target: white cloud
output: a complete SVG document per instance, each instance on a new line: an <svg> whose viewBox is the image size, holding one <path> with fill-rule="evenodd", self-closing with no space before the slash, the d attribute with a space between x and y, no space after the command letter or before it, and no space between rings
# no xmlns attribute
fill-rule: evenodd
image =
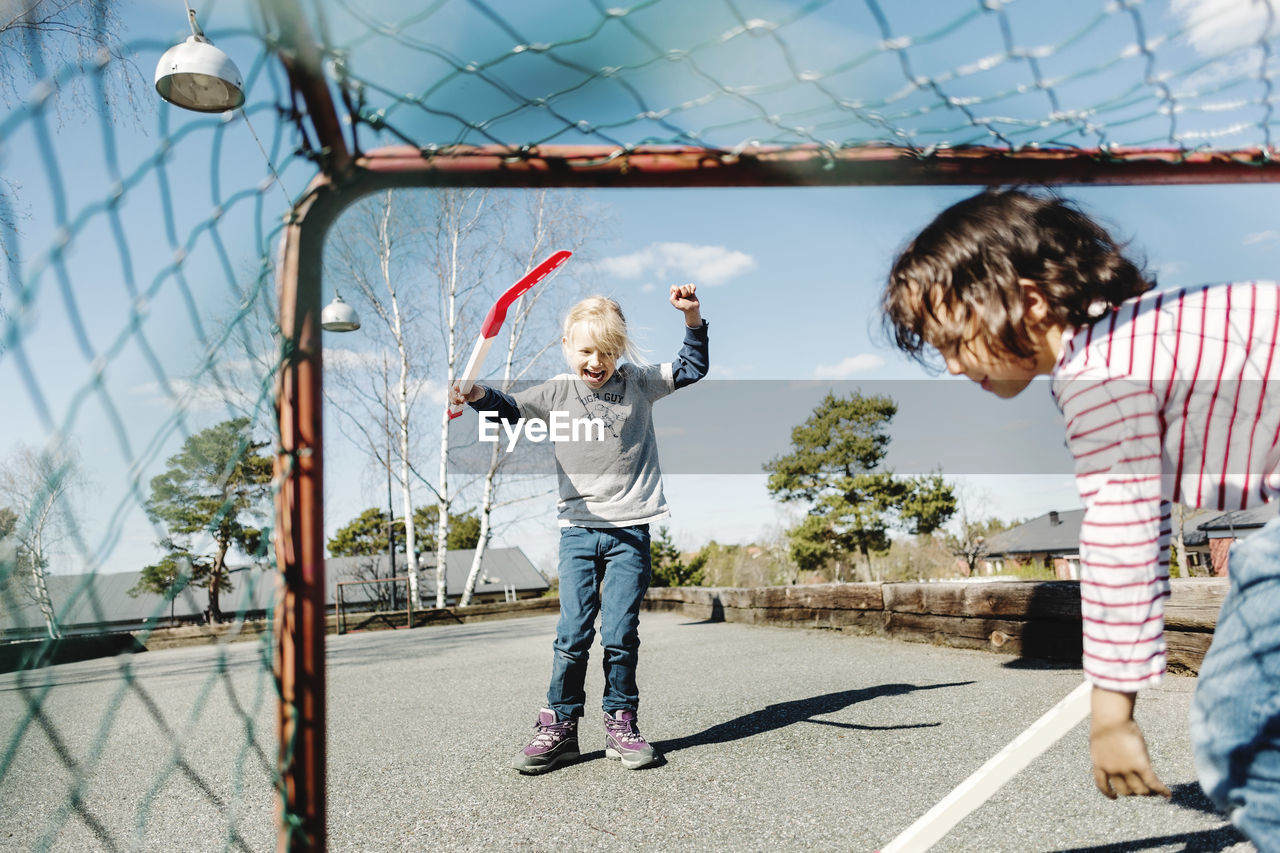
<svg viewBox="0 0 1280 853"><path fill-rule="evenodd" d="M815 379L840 380L851 378L855 374L868 372L884 366L884 359L878 355L865 353L845 358L835 365L816 365L814 372Z"/></svg>
<svg viewBox="0 0 1280 853"><path fill-rule="evenodd" d="M1187 37L1195 49L1202 54L1217 54L1258 43L1265 37L1268 23L1268 4L1251 0L1173 0L1172 9L1187 29Z"/></svg>
<svg viewBox="0 0 1280 853"><path fill-rule="evenodd" d="M168 376L164 386L153 380L132 387L131 393L149 400L158 401L188 413L229 413L250 415L255 411L265 411L270 408L271 390L270 382L264 390L263 366L241 359L228 359L206 369L194 378Z"/></svg>
<svg viewBox="0 0 1280 853"><path fill-rule="evenodd" d="M145 383L134 388L135 393L145 397L164 401L182 411L190 413L230 412L237 415L246 414L259 407L266 409L271 404L262 398L261 392L248 381L239 382L229 379L220 386L207 374L199 383L182 378L172 377L165 382L172 397L156 382Z"/></svg>
<svg viewBox="0 0 1280 853"><path fill-rule="evenodd" d="M1260 243L1273 242L1280 242L1280 230L1272 230L1249 233L1243 240L1243 245L1252 245Z"/></svg>
<svg viewBox="0 0 1280 853"><path fill-rule="evenodd" d="M447 401L447 385L436 378L419 380L412 382L409 391L411 395L419 395L434 404L444 406Z"/></svg>
<svg viewBox="0 0 1280 853"><path fill-rule="evenodd" d="M710 286L723 284L754 269L757 263L750 254L720 246L707 246L676 242L658 242L633 253L604 259L598 265L606 274L626 279L634 279L649 275L671 280L672 284L691 280L694 284Z"/></svg>
<svg viewBox="0 0 1280 853"><path fill-rule="evenodd" d="M337 347L326 346L323 350L324 369L344 369L356 370L376 367L381 368L383 361L382 353L374 351L359 351Z"/></svg>

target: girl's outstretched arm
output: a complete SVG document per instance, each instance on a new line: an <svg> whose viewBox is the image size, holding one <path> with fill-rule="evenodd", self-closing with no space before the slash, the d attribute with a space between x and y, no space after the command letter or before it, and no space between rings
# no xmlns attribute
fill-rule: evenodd
<svg viewBox="0 0 1280 853"><path fill-rule="evenodd" d="M705 376L709 368L709 356L706 325L701 316L700 303L696 295L696 286L692 284L671 287L669 300L673 306L684 313L685 323L685 338L683 347L671 366L676 390L691 384Z"/></svg>

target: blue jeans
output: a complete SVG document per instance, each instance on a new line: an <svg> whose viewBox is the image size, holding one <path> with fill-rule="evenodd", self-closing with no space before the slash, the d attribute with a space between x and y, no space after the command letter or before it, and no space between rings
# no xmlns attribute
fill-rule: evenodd
<svg viewBox="0 0 1280 853"><path fill-rule="evenodd" d="M1190 714L1190 729L1197 773L1207 795L1262 852L1280 851L1280 519L1272 520L1260 531L1233 546L1229 561L1229 590L1218 618L1211 647L1202 663Z"/></svg>
<svg viewBox="0 0 1280 853"><path fill-rule="evenodd" d="M547 702L561 720L584 715L585 679L596 618L600 615L605 683L603 709L611 713L622 709L637 710L639 700L636 676L639 644L639 611L651 577L650 533L647 525L623 528L562 527L559 551L559 583L560 615L554 647L553 667Z"/></svg>

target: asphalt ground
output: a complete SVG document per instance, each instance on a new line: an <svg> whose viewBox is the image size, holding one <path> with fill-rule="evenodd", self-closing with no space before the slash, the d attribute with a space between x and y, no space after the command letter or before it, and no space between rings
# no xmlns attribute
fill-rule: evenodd
<svg viewBox="0 0 1280 853"><path fill-rule="evenodd" d="M640 729L666 756L660 765L631 772L604 758L598 647L593 656L580 762L541 776L521 776L509 761L531 734L550 668L555 616L329 637L329 849L336 851L518 850L539 851L871 851L888 842L1081 681L1080 670L991 654L812 630L695 622L678 614L646 613L642 618ZM218 647L174 649L0 676L0 735L12 760L0 781L0 850L271 850L273 846L274 692L257 642ZM1173 676L1140 698L1139 712L1157 770L1176 796L1108 801L1092 787L1084 725L1079 726L952 831L936 851L1238 851L1254 849L1206 802L1195 781L1185 722L1194 679Z"/></svg>

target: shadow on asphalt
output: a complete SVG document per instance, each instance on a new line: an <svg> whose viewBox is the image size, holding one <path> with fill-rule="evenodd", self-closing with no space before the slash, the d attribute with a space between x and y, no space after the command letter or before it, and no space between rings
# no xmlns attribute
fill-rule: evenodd
<svg viewBox="0 0 1280 853"><path fill-rule="evenodd" d="M1190 833L1168 835L1102 845L1064 849L1057 849L1052 853L1130 853L1163 848L1181 843L1180 853L1216 853L1247 840L1234 827L1225 826L1220 828Z"/></svg>
<svg viewBox="0 0 1280 853"><path fill-rule="evenodd" d="M1205 793L1198 782L1174 784L1171 788L1172 796L1170 802L1174 805L1182 808L1220 816L1222 815Z"/></svg>
<svg viewBox="0 0 1280 853"><path fill-rule="evenodd" d="M104 683L119 684L123 679L138 680L152 685L169 678L199 675L213 677L218 674L239 674L269 677L271 670L270 651L256 641L248 642L162 649L137 655L123 655L49 666L39 669L0 674L0 693L16 690L45 689L55 687Z"/></svg>
<svg viewBox="0 0 1280 853"><path fill-rule="evenodd" d="M916 691L970 685L972 681L929 685L888 684L865 688L835 692L809 698L773 704L762 709L713 726L701 732L652 744L659 752L665 754L696 746L725 743L784 728L797 723L806 722L858 730L889 730L934 727L941 723L925 723L884 726L871 726L814 719L817 715L831 714L858 703L881 697L902 695Z"/></svg>
<svg viewBox="0 0 1280 853"><path fill-rule="evenodd" d="M1214 829L1184 834L1154 837L1110 844L1056 851L1054 853L1125 853L1155 849L1177 844L1183 845L1180 849L1181 853L1215 853L1246 841L1245 837L1232 826L1228 825ZM1198 782L1176 784L1171 788L1172 796L1170 801L1174 806L1222 817L1220 813L1202 790Z"/></svg>
<svg viewBox="0 0 1280 853"><path fill-rule="evenodd" d="M1001 664L1005 669L1034 671L1045 670L1082 670L1080 659L1069 661L1035 658L1020 657Z"/></svg>

